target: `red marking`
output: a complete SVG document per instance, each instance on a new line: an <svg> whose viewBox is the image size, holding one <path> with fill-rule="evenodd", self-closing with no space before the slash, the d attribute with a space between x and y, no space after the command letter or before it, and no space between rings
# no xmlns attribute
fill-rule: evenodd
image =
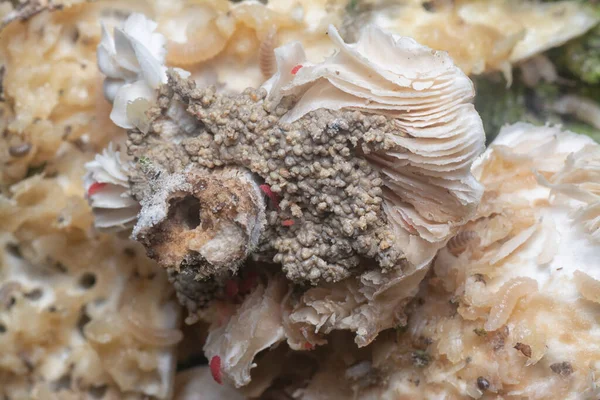
<svg viewBox="0 0 600 400"><path fill-rule="evenodd" d="M239 288L238 284L235 280L231 279L226 282L225 287L225 291L226 295L229 299L233 299L238 293L239 292Z"/></svg>
<svg viewBox="0 0 600 400"><path fill-rule="evenodd" d="M239 287L239 292L244 293L250 292L257 284L258 282L258 275L257 273L252 271L247 276L240 284Z"/></svg>
<svg viewBox="0 0 600 400"><path fill-rule="evenodd" d="M267 196L271 201L276 208L279 209L279 196L272 191L269 185L265 184L263 184L259 186L260 188Z"/></svg>
<svg viewBox="0 0 600 400"><path fill-rule="evenodd" d="M312 344L308 342L307 341L304 345L304 348L308 350L313 350L315 346Z"/></svg>
<svg viewBox="0 0 600 400"><path fill-rule="evenodd" d="M281 224L284 226L289 227L294 225L295 223L296 222L292 219L286 219L288 220L283 220Z"/></svg>
<svg viewBox="0 0 600 400"><path fill-rule="evenodd" d="M291 74L294 75L296 75L298 71L302 68L302 65L297 65L291 70Z"/></svg>
<svg viewBox="0 0 600 400"><path fill-rule="evenodd" d="M219 384L222 384L221 362L221 358L218 356L213 356L211 360L210 361L210 368L213 379Z"/></svg>
<svg viewBox="0 0 600 400"><path fill-rule="evenodd" d="M95 182L89 187L88 192L88 196L90 196L94 194L100 190L107 185L107 183L103 183Z"/></svg>

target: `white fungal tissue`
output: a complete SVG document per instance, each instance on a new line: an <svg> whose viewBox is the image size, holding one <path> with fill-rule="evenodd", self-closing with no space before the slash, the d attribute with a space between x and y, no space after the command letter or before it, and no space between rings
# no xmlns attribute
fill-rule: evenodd
<svg viewBox="0 0 600 400"><path fill-rule="evenodd" d="M128 17L122 28L114 28L114 38L103 25L102 38L97 50L98 65L100 70L107 77L104 82L104 96L114 104L110 117L115 124L126 129L131 129L138 125L128 112L129 104L140 98L151 103L155 101L156 95L155 90L162 84L167 82L165 61L166 51L165 47L166 41L165 37L155 31L157 24L141 14L133 13ZM189 74L186 70L176 69L182 75Z"/></svg>
<svg viewBox="0 0 600 400"><path fill-rule="evenodd" d="M408 38L387 33L373 24L364 28L356 44L346 44L332 25L329 29L328 36L339 50L320 64L307 62L301 45L295 42L276 49L277 72L264 86L273 100L290 95L299 97L298 102L281 120L291 122L316 109L352 109L394 117L398 130L388 135L386 149L366 156L380 168L386 189L384 208L396 231L397 239L411 264L419 268L427 265L434 255L468 218L473 213L482 193L482 188L470 173L471 162L484 150L484 134L481 119L470 102L474 95L473 84L445 52L435 51Z"/></svg>
<svg viewBox="0 0 600 400"><path fill-rule="evenodd" d="M427 380L431 383L443 375L452 394L480 397L484 386L498 395L532 399L560 398L565 399L591 398L595 389L587 377L600 369L600 331L597 289L600 285L600 248L597 241L600 146L588 137L549 126L537 126L520 123L504 128L483 156L475 162L473 171L486 189L476 217L463 228L463 232L475 232L479 239L459 254L453 254L450 248L441 249L434 264L435 278L457 305L457 316L450 318L437 316L435 311L418 310L420 325L410 325L409 330L415 334L434 338L436 366L425 370ZM460 348L446 343L448 324L460 340ZM485 379L486 385L477 384L479 376Z"/></svg>
<svg viewBox="0 0 600 400"><path fill-rule="evenodd" d="M129 168L128 162L121 160L119 151L114 151L112 143L100 154L96 154L95 159L85 164L87 172L84 179L84 184L86 195L94 213L95 225L99 230L116 231L129 229L135 224L140 207L139 203L130 195L128 178Z"/></svg>

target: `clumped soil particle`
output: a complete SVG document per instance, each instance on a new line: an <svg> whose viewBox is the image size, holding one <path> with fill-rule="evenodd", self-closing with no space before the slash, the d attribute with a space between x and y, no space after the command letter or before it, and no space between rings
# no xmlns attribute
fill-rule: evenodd
<svg viewBox="0 0 600 400"><path fill-rule="evenodd" d="M198 269L194 266L190 266L185 268L181 268L179 272L172 268L168 270L168 276L169 280L174 286L178 300L188 311L191 315L208 306L211 301L220 293L221 289L220 283L213 279L203 280L199 280L196 278L199 273Z"/></svg>
<svg viewBox="0 0 600 400"><path fill-rule="evenodd" d="M358 272L366 259L375 259L381 268L391 268L403 258L401 252L392 246L394 239L382 209L382 181L376 168L364 158L364 154L392 147L384 138L395 127L385 116L370 115L355 111L340 111L318 110L289 125L278 121L293 105L293 99L285 98L277 105L268 101L265 91L249 89L238 95L216 94L214 88L196 88L194 81L169 72L169 82L160 89L157 108L148 112L154 122L148 135L135 130L129 132L128 150L138 161L138 170L134 177L134 195L139 198L148 195L143 170L148 162L172 172L180 171L187 164L195 164L201 169L211 169L231 165L247 168L259 177L279 199L278 205L271 201L267 213L267 225L257 251L275 254L273 260L281 265L288 278L297 283L336 282ZM156 132L162 125L158 124L172 101L181 101L200 123L195 131L167 140Z"/></svg>

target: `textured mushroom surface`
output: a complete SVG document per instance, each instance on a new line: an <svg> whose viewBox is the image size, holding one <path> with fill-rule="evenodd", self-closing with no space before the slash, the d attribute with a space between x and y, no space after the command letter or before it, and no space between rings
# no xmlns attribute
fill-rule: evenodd
<svg viewBox="0 0 600 400"><path fill-rule="evenodd" d="M592 229L581 223L580 215L591 217L590 206L596 202L600 146L587 137L549 126L540 127L519 123L504 128L496 140L472 168L486 189L477 213L453 240L439 252L431 272L422 282L413 300L406 306L407 322L381 334L370 346L359 349L349 345L347 336L338 336L314 355L320 365L304 387L287 391L302 400L347 398L366 399L496 398L567 399L596 398L599 394L600 327L597 290L600 286L598 263L599 248Z"/></svg>
<svg viewBox="0 0 600 400"><path fill-rule="evenodd" d="M101 230L110 231L115 231L131 229L137 219L140 208L139 204L131 195L129 185L129 167L128 162L121 160L119 151L114 151L112 144L100 154L96 155L94 160L85 164L88 172L84 178L84 187L89 201L94 213L95 226Z"/></svg>
<svg viewBox="0 0 600 400"><path fill-rule="evenodd" d="M270 97L278 97L292 94L299 97L298 101L282 119L286 122L295 121L313 110L324 108L334 110L350 108L389 116L393 128L384 133L384 147L365 154L366 158L380 171L383 187L384 209L404 253L411 264L419 267L428 263L438 249L474 209L483 191L469 171L472 160L483 150L484 136L480 118L470 102L474 95L472 83L453 63L446 53L433 51L410 39L388 34L372 24L365 28L356 44L345 44L334 27L330 27L328 35L340 50L321 64L303 63L301 51L295 43L278 50L280 63L278 72L265 86L270 89ZM296 71L290 67L288 58L302 66Z"/></svg>
<svg viewBox="0 0 600 400"><path fill-rule="evenodd" d="M103 98L101 77L96 66L96 46L100 40L100 20L105 16L106 3L97 2L36 13L23 22L14 21L3 28L0 40L3 75L0 108L0 164L0 397L10 399L140 399L144 398L169 399L173 389L176 355L175 343L182 337L178 328L181 311L164 270L145 256L143 246L124 237L94 231L94 215L84 197L94 183L83 184L88 161L96 182L103 181L105 186L96 186L91 194L96 210L105 217L117 208L125 210L129 217L112 220L101 217L96 220L127 225L130 216L135 219L138 210L126 193L129 187L121 161L117 156L119 136L125 134L109 120L110 106ZM115 142L113 150L101 151L111 140ZM39 2L43 6L63 2Z"/></svg>
<svg viewBox="0 0 600 400"><path fill-rule="evenodd" d="M222 96L209 89L197 89L194 82L171 72L169 84L162 88L158 101L159 108L148 112L154 116L148 134L134 130L129 133L128 151L138 160L138 170L143 170L147 160L170 173L179 173L186 160L199 167L212 169L226 165L246 167L264 181L266 193L271 196L261 251L275 251L273 261L281 263L289 280L300 282L336 282L361 269L360 258L374 258L383 269L391 269L403 263L417 269L425 267L439 248L474 209L482 190L469 172L470 163L482 149L484 137L479 117L468 100L473 96L472 84L444 53L433 52L410 40L391 36L374 27L367 29L357 45L346 45L332 27L329 35L341 50L321 64L292 66L290 74L289 63L303 62L301 49L295 43L278 50L278 71L266 87L272 92L265 98L265 91L248 91L239 96ZM165 135L160 123L166 111L174 102L185 104L189 113L199 120L196 130ZM384 46L389 58L367 62L368 47ZM369 70L378 77L365 82L358 74ZM411 55L414 61L390 68L397 60ZM348 93L336 88L331 81L342 82ZM134 188L139 200L150 194ZM164 262L163 266L179 268L180 263ZM353 90L350 85L363 85Z"/></svg>
<svg viewBox="0 0 600 400"><path fill-rule="evenodd" d="M491 0L483 2L475 0L443 1L426 2L418 1L387 2L383 8L365 12L361 17L350 21L344 28L344 36L355 37L364 24L371 22L391 32L412 37L421 43L435 49L448 51L458 66L467 74L479 74L495 71L502 71L508 78L512 75L511 66L554 47L560 46L570 40L583 34L598 23L598 15L584 2L570 1L533 2L526 0Z"/></svg>
<svg viewBox="0 0 600 400"><path fill-rule="evenodd" d="M143 198L139 219L133 231L133 237L148 248L148 255L163 265L171 266L178 271L188 266L198 266L198 279L213 277L231 269L234 273L237 267L258 245L260 234L265 223L264 199L251 174L244 170L233 168L227 168L217 171L186 169L178 173L170 174L157 170L149 173L159 175L150 183L147 196Z"/></svg>
<svg viewBox="0 0 600 400"><path fill-rule="evenodd" d="M190 105L187 109L200 120L199 129L183 136L177 142L164 140L152 130L147 136L134 131L130 133L129 149L136 158L146 160L161 168L174 170L184 163L180 159L190 160L195 167L214 170L225 165L239 165L255 173L268 194L267 222L256 253L275 252L273 260L281 263L289 278L298 281L337 281L350 275L351 270L359 268L359 256L374 258L378 257L385 266L391 268L400 260L400 254L392 245L392 232L385 224L381 207L381 180L376 169L363 158L356 157L353 150L363 136L362 130L391 129L386 118L350 112L336 114L323 110L289 127L279 125L277 116L266 110L268 106L262 101L265 95L264 91L251 91L239 96L221 96L208 89L196 89L193 82L180 79L178 75L171 75L172 85L163 89L164 100L170 101L172 96L177 96ZM143 191L135 188L145 186L145 180L139 179L140 184L134 184L134 192L145 196ZM383 138L368 138L375 147ZM167 263L165 267L179 267Z"/></svg>
<svg viewBox="0 0 600 400"><path fill-rule="evenodd" d="M262 371L274 346L307 351L326 344L334 330L349 330L360 348L371 344L382 330L406 324L405 306L412 300L436 253L472 217L483 190L470 173L471 163L483 149L484 135L480 118L470 102L474 94L472 84L447 55L422 46L412 40L390 35L375 27L367 27L357 44L347 45L331 26L328 35L339 51L319 64L308 63L298 42L276 49L277 71L264 87L237 95L217 93L214 88L201 88L190 78L168 70L168 83L160 88L154 104L145 111L147 129L128 130L127 152L136 161L130 175L131 193L143 206L132 234L168 272L181 303L189 309L188 324L201 320L211 323L204 350L218 379L255 394L269 386L269 374L260 371L258 381L252 378L252 370ZM286 277L258 270L259 283L248 269L249 260L256 267L281 269Z"/></svg>
<svg viewBox="0 0 600 400"><path fill-rule="evenodd" d="M600 146L587 137L549 126L541 127L520 123L504 128L496 140L474 167L474 173L487 188L476 217L462 229L472 238L461 251L453 255L448 247L440 252L434 264L434 274L418 296L425 300L411 314L407 329L398 346L408 346L420 337L430 338L427 348L428 364L418 375L408 367L399 368L388 393L402 394L425 398L441 391L458 396L493 398L499 395L537 399L556 398L573 399L597 397L600 342L600 326L598 322L598 297L591 295L591 287L599 287L598 248L593 223L586 225L579 218L584 214L593 222L593 205L597 200L597 167L600 160ZM422 382L417 389L408 378ZM444 299L451 302L447 308L442 305Z"/></svg>
<svg viewBox="0 0 600 400"><path fill-rule="evenodd" d="M519 61L527 91L517 105L573 115L594 124L597 111L577 93L552 54L537 54L583 33L599 20L582 2L371 0L174 1L32 1L0 4L0 354L0 398L158 400L204 398L314 399L525 398L595 399L599 394L600 354L598 248L600 237L600 147L588 139L552 126L508 126L484 155L483 125L471 102L475 94L467 73L500 70L510 79L511 66ZM559 91L538 105L545 81Z"/></svg>

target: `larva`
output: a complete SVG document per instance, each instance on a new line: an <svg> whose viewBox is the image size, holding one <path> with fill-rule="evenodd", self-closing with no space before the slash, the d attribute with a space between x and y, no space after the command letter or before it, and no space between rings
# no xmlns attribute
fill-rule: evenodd
<svg viewBox="0 0 600 400"><path fill-rule="evenodd" d="M494 296L495 303L491 310L487 321L484 327L486 331L495 331L504 325L508 320L513 310L520 298L537 291L539 286L536 281L531 278L525 277L518 277L510 280L503 285Z"/></svg>
<svg viewBox="0 0 600 400"><path fill-rule="evenodd" d="M277 31L275 27L272 27L268 32L265 37L262 41L259 48L259 63L260 69L264 77L267 78L271 77L276 71L276 63L274 51L277 41Z"/></svg>
<svg viewBox="0 0 600 400"><path fill-rule="evenodd" d="M464 252L469 244L479 240L479 237L477 233L473 231L464 231L459 233L455 236L448 242L447 247L448 251L454 255L457 256Z"/></svg>

